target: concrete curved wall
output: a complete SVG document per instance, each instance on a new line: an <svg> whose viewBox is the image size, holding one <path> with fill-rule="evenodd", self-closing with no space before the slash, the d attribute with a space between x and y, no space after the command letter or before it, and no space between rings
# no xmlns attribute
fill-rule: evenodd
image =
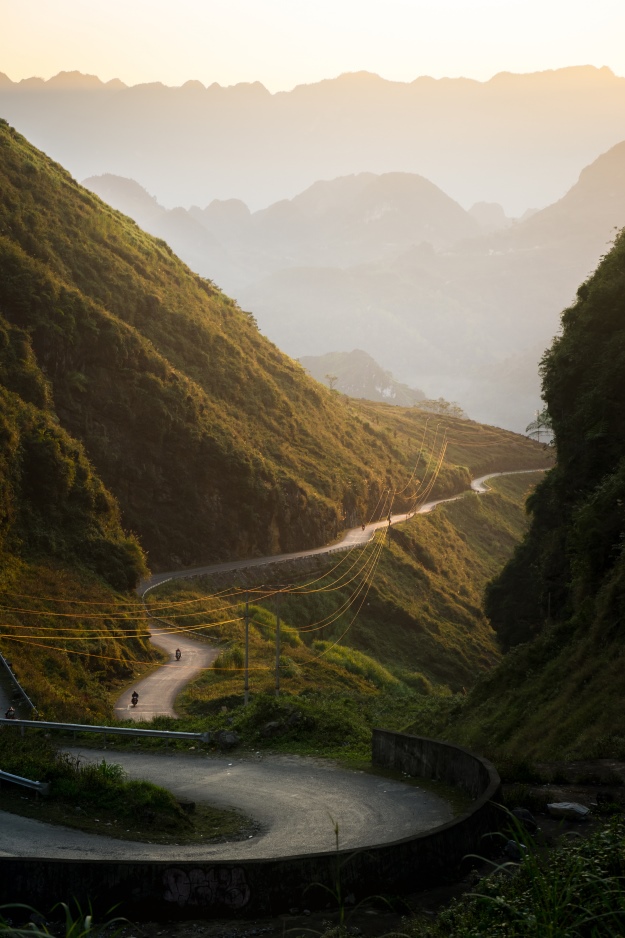
<svg viewBox="0 0 625 938"><path fill-rule="evenodd" d="M212 864L157 862L125 862L0 858L0 897L2 902L26 902L46 913L57 902L77 898L85 908L88 901L103 915L115 904L120 914L141 918L205 917L230 915L253 916L278 913L293 906L302 907L326 906L329 894L318 886L334 889L338 861L343 895L353 892L357 899L382 892L392 894L415 890L452 877L465 854L480 851L483 837L498 828L498 812L494 805L501 784L492 764L462 748L434 740L376 729L373 734L372 763L459 787L475 800L463 815L437 828L387 844L344 851L262 860Z"/></svg>

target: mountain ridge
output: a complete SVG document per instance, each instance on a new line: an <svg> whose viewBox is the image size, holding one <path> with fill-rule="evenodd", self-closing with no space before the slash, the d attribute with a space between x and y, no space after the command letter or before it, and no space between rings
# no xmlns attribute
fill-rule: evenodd
<svg viewBox="0 0 625 938"><path fill-rule="evenodd" d="M274 93L253 82L224 87L214 83L205 88L196 81L173 88L154 82L124 87L102 83L92 90L92 107L84 108L91 95L82 78L30 79L0 82L0 113L79 178L110 172L138 179L168 208L183 204L206 204L213 198L241 197L255 209L295 194L316 180L363 171L401 171L422 174L466 207L480 200L501 203L509 215L519 215L529 206L550 204L572 184L579 168L625 136L625 80L604 69L586 66L523 75L495 77L488 80L419 78L410 83L390 82L378 76L342 76ZM575 121L565 103L576 94ZM176 126L175 144L162 129ZM533 173L528 173L529 161L541 154ZM80 85L72 92L72 79Z"/></svg>

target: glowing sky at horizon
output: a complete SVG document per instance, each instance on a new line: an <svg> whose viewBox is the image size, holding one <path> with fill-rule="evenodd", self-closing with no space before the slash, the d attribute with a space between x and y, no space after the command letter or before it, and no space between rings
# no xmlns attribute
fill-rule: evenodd
<svg viewBox="0 0 625 938"><path fill-rule="evenodd" d="M34 76L49 78L61 71L78 70L107 80L119 78L128 84L155 81L178 86L189 80L226 85L259 80L272 92L354 71L368 70L391 80L410 81L422 75L474 78L485 81L500 71L529 72L575 65L609 66L616 74L625 75L625 0L469 0L174 0L0 0L0 69L14 81Z"/></svg>

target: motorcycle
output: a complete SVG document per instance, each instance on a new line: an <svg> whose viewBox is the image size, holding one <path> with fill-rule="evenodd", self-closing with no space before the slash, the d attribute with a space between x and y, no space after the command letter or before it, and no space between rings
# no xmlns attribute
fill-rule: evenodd
<svg viewBox="0 0 625 938"><path fill-rule="evenodd" d="M136 707L137 704L139 699L139 696L137 692L132 693L131 702L132 707Z"/></svg>
<svg viewBox="0 0 625 938"><path fill-rule="evenodd" d="M176 649L175 656L175 657L178 662L181 658L181 651L180 649Z"/></svg>

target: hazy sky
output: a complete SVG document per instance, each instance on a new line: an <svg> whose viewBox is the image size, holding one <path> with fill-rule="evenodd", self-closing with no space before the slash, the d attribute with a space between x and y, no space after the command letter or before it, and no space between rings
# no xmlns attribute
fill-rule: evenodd
<svg viewBox="0 0 625 938"><path fill-rule="evenodd" d="M130 85L153 80L176 86L190 79L224 84L258 80L274 91L335 76L346 71L368 70L394 80L409 81L419 76L468 76L484 81L499 71L527 72L572 65L607 65L620 75L625 75L625 0L375 0L0 0L0 70L14 80L35 75L46 79L62 70L80 70L108 80L117 76Z"/></svg>

